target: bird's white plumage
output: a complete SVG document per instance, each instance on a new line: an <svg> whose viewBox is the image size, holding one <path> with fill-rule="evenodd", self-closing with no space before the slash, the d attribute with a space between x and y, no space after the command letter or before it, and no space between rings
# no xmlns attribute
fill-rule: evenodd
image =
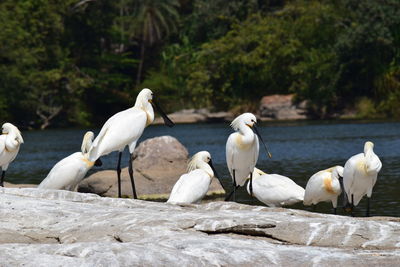
<svg viewBox="0 0 400 267"><path fill-rule="evenodd" d="M2 126L2 135L0 135L0 165L3 171L7 170L9 165L16 157L20 149L20 145L24 142L21 134L17 127L16 127L10 123L4 123Z"/></svg>
<svg viewBox="0 0 400 267"><path fill-rule="evenodd" d="M74 191L79 183L85 176L88 170L91 169L94 164L95 163L88 160L88 154L86 151L90 150L90 145L92 141L94 136L92 132L87 132L83 139L82 147L82 151L74 153L63 159L55 164L45 179L39 184L38 188L43 189L50 189L67 190Z"/></svg>
<svg viewBox="0 0 400 267"><path fill-rule="evenodd" d="M237 132L231 134L228 138L226 145L226 160L228 168L233 180L233 170L235 170L235 176L236 184L240 186L244 185L249 174L252 173L258 159L259 151L259 144L258 137L253 132L250 127L252 127L256 121L256 117L250 113L244 113L236 118L231 125Z"/></svg>
<svg viewBox="0 0 400 267"><path fill-rule="evenodd" d="M100 157L114 151L122 151L128 145L130 153L133 153L137 142L147 125L151 123L154 119L154 111L150 102L152 99L152 92L148 89L143 89L138 96L134 107L128 109L115 114L106 121L97 137L94 141L89 156L90 161L95 161Z"/></svg>
<svg viewBox="0 0 400 267"><path fill-rule="evenodd" d="M304 189L289 178L278 174L267 174L254 167L252 187L253 185L253 194L258 200L271 207L278 207L292 205L299 202L303 201L304 195ZM248 183L247 188L248 193L250 194L250 183Z"/></svg>
<svg viewBox="0 0 400 267"><path fill-rule="evenodd" d="M360 153L351 157L346 163L344 167L343 176L343 182L345 191L347 195L349 201L351 202L352 196L353 194L354 203L353 203L356 207L365 194L369 199L372 194L372 190L376 182L378 173L381 170L382 164L378 156L374 153L373 148L374 146L372 142L366 142L364 146L364 153Z"/></svg>
<svg viewBox="0 0 400 267"><path fill-rule="evenodd" d="M188 165L188 173L182 175L179 179L174 186L172 190L169 198L167 202L175 204L182 204L199 203L207 193L210 184L214 175L214 173L208 163L211 158L210 154L206 151L202 151L195 154L190 161Z"/></svg>
<svg viewBox="0 0 400 267"><path fill-rule="evenodd" d="M339 166L334 166L334 167L324 170L318 172L312 175L307 183L304 196L304 205L316 204L320 202L326 202L331 201L334 208L338 207L337 206L337 198L342 192L339 180L339 176L343 176L343 167Z"/></svg>

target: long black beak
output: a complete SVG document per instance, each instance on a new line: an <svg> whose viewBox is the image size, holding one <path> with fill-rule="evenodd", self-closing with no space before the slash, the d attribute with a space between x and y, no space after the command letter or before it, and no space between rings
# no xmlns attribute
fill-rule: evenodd
<svg viewBox="0 0 400 267"><path fill-rule="evenodd" d="M272 159L272 155L269 151L266 144L265 143L262 138L257 128L255 123L254 123L252 128L254 132L259 138L263 144L267 153L270 159L271 157Z"/></svg>
<svg viewBox="0 0 400 267"><path fill-rule="evenodd" d="M151 99L151 103L154 108L159 112L163 119L166 126L167 125L169 127L173 127L175 124L170 120L166 114L162 109L158 103L153 99L152 101Z"/></svg>
<svg viewBox="0 0 400 267"><path fill-rule="evenodd" d="M214 177L216 177L224 190L226 191L224 185L223 185L220 177L217 173L217 172L212 163L212 162L211 158L208 163L209 164L211 168L214 173Z"/></svg>

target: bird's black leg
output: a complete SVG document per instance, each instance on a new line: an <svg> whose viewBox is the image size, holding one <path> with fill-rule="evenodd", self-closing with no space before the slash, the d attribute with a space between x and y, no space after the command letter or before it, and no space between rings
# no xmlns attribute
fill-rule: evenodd
<svg viewBox="0 0 400 267"><path fill-rule="evenodd" d="M337 208L333 208L333 214L336 215L337 213Z"/></svg>
<svg viewBox="0 0 400 267"><path fill-rule="evenodd" d="M250 182L249 180L250 184L249 187L250 191L250 195L253 196L253 191L252 178L253 174L252 176L252 171L250 174Z"/></svg>
<svg viewBox="0 0 400 267"><path fill-rule="evenodd" d="M133 168L132 163L134 159L133 156L133 152L131 155L130 153L129 164L129 168L128 170L131 182L133 194L133 198L136 199L137 199L137 196L135 186L133 175Z"/></svg>
<svg viewBox="0 0 400 267"><path fill-rule="evenodd" d="M312 204L312 211L315 212L316 212L316 205L314 204Z"/></svg>
<svg viewBox="0 0 400 267"><path fill-rule="evenodd" d="M367 197L367 206L366 213L366 217L370 217L370 198Z"/></svg>
<svg viewBox="0 0 400 267"><path fill-rule="evenodd" d="M354 217L354 196L352 193L351 198L351 216Z"/></svg>
<svg viewBox="0 0 400 267"><path fill-rule="evenodd" d="M118 184L118 197L120 198L122 197L121 190L121 162L122 152L119 152L117 167Z"/></svg>
<svg viewBox="0 0 400 267"><path fill-rule="evenodd" d="M4 187L4 183L5 171L3 170L2 172L0 184L1 187Z"/></svg>
<svg viewBox="0 0 400 267"><path fill-rule="evenodd" d="M229 199L233 196L231 195L235 194L236 189L237 185L236 187L235 174L235 170L233 170L233 189L225 199L225 201L229 201Z"/></svg>
<svg viewBox="0 0 400 267"><path fill-rule="evenodd" d="M233 197L233 201L236 202L236 187L237 189L235 174L235 170L233 170L233 188L234 186L233 191L234 189Z"/></svg>

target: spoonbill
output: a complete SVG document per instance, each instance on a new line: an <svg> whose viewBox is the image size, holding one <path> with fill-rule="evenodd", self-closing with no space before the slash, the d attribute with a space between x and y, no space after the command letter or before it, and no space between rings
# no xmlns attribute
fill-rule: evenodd
<svg viewBox="0 0 400 267"><path fill-rule="evenodd" d="M102 156L114 151L119 151L117 167L118 185L118 196L121 197L121 161L122 153L125 147L128 146L130 155L129 162L129 174L132 186L133 196L136 200L137 196L133 176L133 169L132 165L133 157L133 153L137 142L146 127L154 121L154 112L153 107L160 112L165 124L170 127L174 126L174 124L166 115L153 98L153 93L150 89L146 88L141 90L136 99L135 105L133 107L117 113L108 119L95 139L89 153L89 159L92 163Z"/></svg>
<svg viewBox="0 0 400 267"><path fill-rule="evenodd" d="M320 202L326 202L331 201L333 206L333 213L336 214L337 210L337 200L342 191L341 186L342 188L343 166L335 166L328 169L320 171L312 175L307 183L305 191L304 199L303 203L307 206L311 205L315 205Z"/></svg>
<svg viewBox="0 0 400 267"><path fill-rule="evenodd" d="M228 138L226 145L226 159L229 171L232 178L233 186L232 192L227 196L225 200L229 200L233 193L235 200L236 189L240 186L244 185L250 173L250 192L252 192L252 174L258 158L259 152L259 144L258 137L261 140L267 152L269 157L272 157L256 127L256 117L251 113L243 113L232 121L231 126L236 132L231 134Z"/></svg>
<svg viewBox="0 0 400 267"><path fill-rule="evenodd" d="M357 206L364 195L367 195L367 203L366 216L368 217L370 214L370 199L372 194L372 190L376 182L378 174L382 167L382 164L378 156L373 152L374 144L368 140L364 145L364 152L353 156L349 158L345 164L343 174L343 179L344 189L346 193L349 202L352 215L353 215L354 206Z"/></svg>
<svg viewBox="0 0 400 267"><path fill-rule="evenodd" d="M206 194L214 176L219 179L215 169L212 163L211 156L209 152L205 151L200 151L194 155L191 159L188 164L188 173L182 175L176 183L173 188L167 203L187 204L194 203L199 203L203 198Z"/></svg>
<svg viewBox="0 0 400 267"><path fill-rule="evenodd" d="M265 204L270 207L278 207L292 205L299 202L303 201L304 195L305 190L301 186L297 185L294 181L287 177L277 174L267 174L257 168L254 168L253 175L253 191L251 194L250 187L250 183L248 183L247 188L248 193L251 195L253 194L257 199Z"/></svg>
<svg viewBox="0 0 400 267"><path fill-rule="evenodd" d="M0 182L0 186L4 187L4 182L5 174L8 168L10 163L15 159L19 151L20 145L25 142L22 137L21 133L17 127L10 123L4 123L2 126L2 133L0 136L0 165L2 169L2 173Z"/></svg>
<svg viewBox="0 0 400 267"><path fill-rule="evenodd" d="M89 169L91 169L94 165L99 167L102 163L98 160L95 162L91 162L88 157L88 153L92 144L94 136L93 132L88 131L84 136L81 148L81 152L76 152L61 160L56 164L53 167L45 179L41 182L37 188L42 189L53 189L74 191L79 183L84 177Z"/></svg>

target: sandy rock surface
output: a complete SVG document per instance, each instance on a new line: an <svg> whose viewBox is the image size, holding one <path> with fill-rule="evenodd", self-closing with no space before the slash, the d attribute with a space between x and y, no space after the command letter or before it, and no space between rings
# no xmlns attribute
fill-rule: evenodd
<svg viewBox="0 0 400 267"><path fill-rule="evenodd" d="M0 266L150 266L294 266L332 266L336 265L355 266L399 266L400 258L400 218L380 217L366 219L311 213L306 211L250 206L229 202L213 202L208 204L179 206L163 203L126 199L104 198L95 195L64 191L29 189L0 188Z"/></svg>
<svg viewBox="0 0 400 267"><path fill-rule="evenodd" d="M182 174L186 172L188 157L188 151L176 138L169 136L163 136L144 140L135 150L134 154L136 158L133 162L136 191L139 198L167 198L175 183ZM118 195L117 174L115 170L108 170L95 173L82 181L79 185L78 192L94 193L103 196L107 196L114 197ZM132 188L128 172L128 168L124 168L121 173L122 183L122 195L132 196ZM209 190L209 194L225 193L217 180L214 178Z"/></svg>

